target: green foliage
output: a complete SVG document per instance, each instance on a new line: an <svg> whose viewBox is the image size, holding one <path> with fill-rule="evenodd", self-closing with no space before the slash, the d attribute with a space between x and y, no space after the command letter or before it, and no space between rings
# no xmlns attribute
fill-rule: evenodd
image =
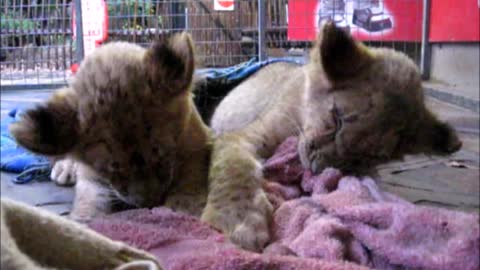
<svg viewBox="0 0 480 270"><path fill-rule="evenodd" d="M2 0L7 2L5 8L0 10L0 26L2 30L14 31L18 33L15 37L11 36L5 39L13 40L18 39L23 40L23 44L39 41L43 44L62 44L65 42L64 37L47 35L43 34L43 28L50 26L58 27L58 25L63 25L58 23L59 18L66 7L58 4L58 1L52 0L35 1L33 0L23 0L22 4L18 3L20 1ZM30 35L32 31L36 34ZM44 18L49 18L46 20L41 20ZM22 34L23 33L28 33L28 35Z"/></svg>
<svg viewBox="0 0 480 270"><path fill-rule="evenodd" d="M141 30L147 27L149 27L142 22L142 17L150 18L154 16L155 12L154 5L151 0L111 0L107 1L108 9L108 14L111 19L116 21L116 24L120 26L123 30ZM157 16L158 23L159 27L163 25L162 18L161 16Z"/></svg>
<svg viewBox="0 0 480 270"><path fill-rule="evenodd" d="M151 0L113 0L107 1L109 16L124 16L129 15L131 16L135 14L138 16L142 16L151 15L154 13L152 2Z"/></svg>
<svg viewBox="0 0 480 270"><path fill-rule="evenodd" d="M0 14L1 17L0 22L0 26L2 30L5 29L13 30L13 29L17 30L26 31L33 30L37 28L38 28L39 24L33 20L28 18L19 19L12 16L8 14L2 14L4 13Z"/></svg>

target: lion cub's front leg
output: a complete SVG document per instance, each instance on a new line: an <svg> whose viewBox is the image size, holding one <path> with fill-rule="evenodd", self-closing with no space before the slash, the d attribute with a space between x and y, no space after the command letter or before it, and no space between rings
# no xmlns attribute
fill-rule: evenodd
<svg viewBox="0 0 480 270"><path fill-rule="evenodd" d="M209 147L198 151L191 152L185 157L183 159L182 165L178 176L178 180L169 192L164 205L174 210L183 212L198 217L200 216L205 206L208 192L208 184L207 180L210 150Z"/></svg>
<svg viewBox="0 0 480 270"><path fill-rule="evenodd" d="M82 223L88 222L93 218L105 214L110 213L112 209L112 191L98 181L98 176L94 171L84 164L77 163L76 176L77 182L75 186L75 196L72 210L70 213L69 218Z"/></svg>
<svg viewBox="0 0 480 270"><path fill-rule="evenodd" d="M269 240L269 224L273 208L261 187L263 179L261 171L261 165L255 156L253 146L239 136L232 134L227 134L217 139L214 145L209 174L209 193L206 206L202 215L203 220L222 230L230 239L234 243L248 250L258 251L262 249Z"/></svg>

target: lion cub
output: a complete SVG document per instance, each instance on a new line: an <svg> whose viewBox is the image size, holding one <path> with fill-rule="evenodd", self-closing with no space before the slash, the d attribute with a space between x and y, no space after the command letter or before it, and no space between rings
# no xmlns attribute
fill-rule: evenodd
<svg viewBox="0 0 480 270"><path fill-rule="evenodd" d="M207 194L207 178L210 149L210 132L200 117L194 105L191 91L195 60L192 41L188 34L176 34L163 42L157 42L149 49L123 42L113 42L100 47L85 59L70 86L56 93L44 104L26 112L22 120L11 125L11 131L19 144L36 153L54 157L67 157L56 165L64 163L66 174L74 171L76 180L76 193L71 217L76 220L87 221L96 215L111 212L120 201L136 207L151 207L163 204L199 216L204 206Z"/></svg>
<svg viewBox="0 0 480 270"><path fill-rule="evenodd" d="M202 219L223 230L234 242L247 249L260 250L269 240L268 228L272 207L262 189L262 159L268 158L276 147L288 137L294 135L299 136L298 150L304 167L318 173L330 165L348 173L361 174L367 173L380 163L399 158L406 154L424 153L431 154L447 154L458 150L461 144L452 128L441 122L425 107L420 75L414 63L404 55L393 50L367 48L331 23L327 23L320 32L311 54L310 63L303 67L284 63L270 64L238 86L219 104L212 118L211 125L217 135L212 154L209 178L210 189L206 207Z"/></svg>

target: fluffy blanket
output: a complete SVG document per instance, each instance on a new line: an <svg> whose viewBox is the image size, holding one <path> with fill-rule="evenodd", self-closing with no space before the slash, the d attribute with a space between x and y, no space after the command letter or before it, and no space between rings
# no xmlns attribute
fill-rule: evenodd
<svg viewBox="0 0 480 270"><path fill-rule="evenodd" d="M275 208L271 229L272 241L261 254L251 253L237 249L218 232L194 217L173 212L166 208L131 210L93 221L89 226L96 231L110 238L147 251L154 255L165 269L388 269L429 269L462 270L479 269L479 254L480 234L478 214L463 213L437 208L416 206L391 194L381 191L371 178L360 178L345 176L335 169L327 169L321 174L316 176L302 169L296 150L296 138L289 138L278 149L272 158L266 161L264 173L268 179L264 187Z"/></svg>

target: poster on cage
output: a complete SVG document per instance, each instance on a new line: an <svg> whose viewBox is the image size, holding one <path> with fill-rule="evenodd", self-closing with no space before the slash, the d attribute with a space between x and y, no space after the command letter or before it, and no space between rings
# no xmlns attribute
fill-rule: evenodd
<svg viewBox="0 0 480 270"><path fill-rule="evenodd" d="M84 49L84 54L85 56L89 54L103 42L107 39L108 35L108 14L107 5L104 0L81 0L82 18L82 26ZM74 5L72 5L72 27L73 37L75 40L76 34L76 21L75 16L77 15L75 11Z"/></svg>
<svg viewBox="0 0 480 270"><path fill-rule="evenodd" d="M422 33L422 0L290 0L288 7L288 40L299 41L314 40L321 24L327 20L333 20L337 26L349 31L353 36L360 40L367 41L420 41Z"/></svg>
<svg viewBox="0 0 480 270"><path fill-rule="evenodd" d="M480 18L480 1L464 0L444 0L440 1L431 1L430 32L429 40L432 42L476 42L480 41L480 26L479 22Z"/></svg>

